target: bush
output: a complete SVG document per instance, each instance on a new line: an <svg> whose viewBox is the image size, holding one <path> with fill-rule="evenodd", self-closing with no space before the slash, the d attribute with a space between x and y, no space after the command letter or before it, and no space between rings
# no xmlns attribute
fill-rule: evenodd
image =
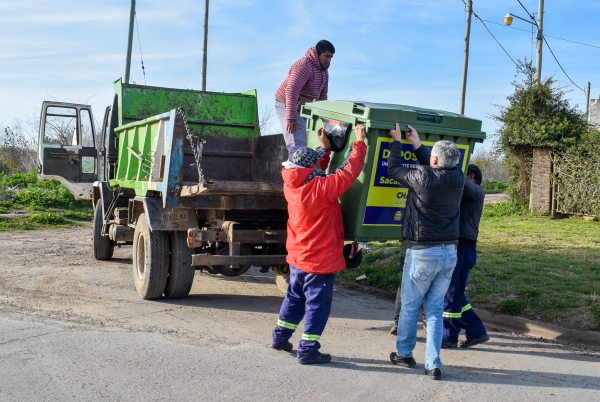
<svg viewBox="0 0 600 402"><path fill-rule="evenodd" d="M50 225L66 224L71 223L59 215L52 213L45 212L41 212L33 215L29 216L28 220L33 223L36 223Z"/></svg>

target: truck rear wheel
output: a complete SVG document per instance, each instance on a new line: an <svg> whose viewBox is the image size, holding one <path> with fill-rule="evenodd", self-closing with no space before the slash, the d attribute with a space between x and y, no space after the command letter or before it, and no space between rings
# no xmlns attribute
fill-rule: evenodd
<svg viewBox="0 0 600 402"><path fill-rule="evenodd" d="M290 279L290 274L289 265L285 265L283 266L277 266L273 267L273 271L275 279L276 284L279 290L283 293L287 293L287 290Z"/></svg>
<svg viewBox="0 0 600 402"><path fill-rule="evenodd" d="M101 200L96 203L94 212L93 231L93 242L94 258L98 260L107 260L111 259L114 251L114 242L107 236L102 236L103 216Z"/></svg>
<svg viewBox="0 0 600 402"><path fill-rule="evenodd" d="M187 233L182 231L173 231L169 233L170 257L169 271L166 285L164 293L167 298L184 298L189 295L194 279L195 269L192 265L192 256L194 253L194 249L187 246Z"/></svg>
<svg viewBox="0 0 600 402"><path fill-rule="evenodd" d="M165 290L168 275L169 259L169 243L168 232L162 231L151 231L148 225L144 214L141 214L138 219L135 230L133 244L133 274L135 286L138 294L141 298L148 300L160 298Z"/></svg>

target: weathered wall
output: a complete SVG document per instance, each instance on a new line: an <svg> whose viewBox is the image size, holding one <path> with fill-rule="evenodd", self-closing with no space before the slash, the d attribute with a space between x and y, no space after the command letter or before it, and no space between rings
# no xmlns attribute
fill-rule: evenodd
<svg viewBox="0 0 600 402"><path fill-rule="evenodd" d="M552 180L551 182L552 168L552 156L550 150L547 148L534 148L533 153L533 158L531 180L530 209L532 214L550 213L552 206L551 192Z"/></svg>
<svg viewBox="0 0 600 402"><path fill-rule="evenodd" d="M600 99L591 99L590 102L590 123L594 125L598 128L600 129Z"/></svg>

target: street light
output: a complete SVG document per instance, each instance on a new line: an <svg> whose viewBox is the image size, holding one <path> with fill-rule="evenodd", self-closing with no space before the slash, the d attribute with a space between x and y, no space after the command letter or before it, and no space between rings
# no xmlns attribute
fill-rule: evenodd
<svg viewBox="0 0 600 402"><path fill-rule="evenodd" d="M536 40L537 44L536 49L536 81L539 85L541 82L542 57L543 39L543 16L544 0L539 0L538 14L538 18L537 23L531 21L518 16L508 12L504 18L505 25L510 26L513 22L514 18L516 18L529 23L537 27L537 31Z"/></svg>

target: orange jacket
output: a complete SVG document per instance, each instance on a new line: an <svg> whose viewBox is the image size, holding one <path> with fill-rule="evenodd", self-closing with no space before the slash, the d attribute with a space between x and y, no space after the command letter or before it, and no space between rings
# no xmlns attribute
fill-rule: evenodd
<svg viewBox="0 0 600 402"><path fill-rule="evenodd" d="M283 169L282 174L284 182L284 194L288 204L287 243L287 263L308 273L319 274L329 274L338 272L344 269L346 265L343 255L344 231L338 198L347 191L362 171L366 150L366 144L362 141L357 141L348 160L348 164L345 168L325 177L315 177L309 183L301 185L312 171L312 168L301 168Z"/></svg>

